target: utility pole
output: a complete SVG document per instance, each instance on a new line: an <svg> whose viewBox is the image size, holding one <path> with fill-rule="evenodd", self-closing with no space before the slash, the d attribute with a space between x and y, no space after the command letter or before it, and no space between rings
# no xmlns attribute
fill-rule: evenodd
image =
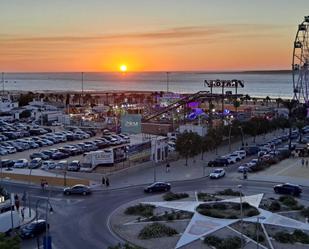
<svg viewBox="0 0 309 249"><path fill-rule="evenodd" d="M4 72L2 72L1 75L2 75L1 79L2 83L2 96L4 96Z"/></svg>
<svg viewBox="0 0 309 249"><path fill-rule="evenodd" d="M81 96L83 101L84 91L84 72L81 73L81 79L82 77L81 81L82 79L81 85L82 83L81 87L82 93Z"/></svg>
<svg viewBox="0 0 309 249"><path fill-rule="evenodd" d="M169 91L169 72L166 72L166 75L167 79L166 77L167 89L167 94Z"/></svg>

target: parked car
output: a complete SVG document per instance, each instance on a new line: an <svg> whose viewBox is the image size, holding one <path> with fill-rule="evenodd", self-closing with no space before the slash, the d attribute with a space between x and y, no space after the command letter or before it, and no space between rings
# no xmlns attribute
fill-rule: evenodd
<svg viewBox="0 0 309 249"><path fill-rule="evenodd" d="M23 168L28 167L28 160L26 159L18 159L20 160L16 160L16 162L15 162L13 167L16 168Z"/></svg>
<svg viewBox="0 0 309 249"><path fill-rule="evenodd" d="M211 172L209 176L210 178L211 179L218 179L225 176L225 170L223 169L215 169L212 173Z"/></svg>
<svg viewBox="0 0 309 249"><path fill-rule="evenodd" d="M170 183L160 182L156 182L148 186L144 189L144 192L148 193L157 192L163 192L170 191L171 187L171 184Z"/></svg>
<svg viewBox="0 0 309 249"><path fill-rule="evenodd" d="M228 159L223 157L219 157L212 161L209 161L208 166L211 167L217 167L228 166L229 164L229 163Z"/></svg>
<svg viewBox="0 0 309 249"><path fill-rule="evenodd" d="M229 164L233 164L240 161L241 159L242 158L238 155L240 154L234 153L228 155L224 157L228 160Z"/></svg>
<svg viewBox="0 0 309 249"><path fill-rule="evenodd" d="M33 238L39 235L44 232L45 232L46 228L46 221L44 220L36 220L38 221L34 221L22 227L21 226L20 233L20 237L23 239Z"/></svg>
<svg viewBox="0 0 309 249"><path fill-rule="evenodd" d="M91 189L87 186L81 184L77 184L79 185L76 185L72 187L68 187L63 190L63 192L65 195L78 194L87 195L91 193Z"/></svg>
<svg viewBox="0 0 309 249"><path fill-rule="evenodd" d="M302 193L302 189L299 185L287 183L283 184L281 184L275 185L273 189L274 189L275 193L280 194L285 194L297 196L301 194Z"/></svg>
<svg viewBox="0 0 309 249"><path fill-rule="evenodd" d="M68 164L67 160L62 160L60 161L56 164L55 168L59 170L67 170Z"/></svg>
<svg viewBox="0 0 309 249"><path fill-rule="evenodd" d="M239 155L241 159L244 159L246 156L246 151L244 150L240 150L233 152Z"/></svg>
<svg viewBox="0 0 309 249"><path fill-rule="evenodd" d="M30 156L30 159L39 158L41 158L43 160L48 160L50 157L48 155L41 152L34 152L36 153L32 153Z"/></svg>
<svg viewBox="0 0 309 249"><path fill-rule="evenodd" d="M55 153L50 157L54 160L58 160L68 158L70 155L59 151Z"/></svg>
<svg viewBox="0 0 309 249"><path fill-rule="evenodd" d="M80 162L77 160L75 160L71 162L68 166L67 170L70 171L79 171L80 169Z"/></svg>
<svg viewBox="0 0 309 249"><path fill-rule="evenodd" d="M6 159L2 159L1 162L2 168L7 168L5 169L9 170L12 169L10 168L14 166L15 162L14 160Z"/></svg>
<svg viewBox="0 0 309 249"><path fill-rule="evenodd" d="M56 167L56 163L53 161L43 161L42 164L41 169L46 170L54 169Z"/></svg>
<svg viewBox="0 0 309 249"><path fill-rule="evenodd" d="M238 172L241 173L247 172L251 172L252 170L250 166L250 164L245 164L238 167Z"/></svg>
<svg viewBox="0 0 309 249"><path fill-rule="evenodd" d="M40 158L35 158L31 160L28 167L31 169L33 169L41 167L42 163L42 159Z"/></svg>

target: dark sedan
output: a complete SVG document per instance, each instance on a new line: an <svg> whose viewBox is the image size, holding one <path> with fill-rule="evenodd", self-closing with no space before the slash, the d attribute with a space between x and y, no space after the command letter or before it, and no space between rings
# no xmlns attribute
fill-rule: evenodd
<svg viewBox="0 0 309 249"><path fill-rule="evenodd" d="M43 160L48 160L50 157L46 154L40 152L36 152L30 155L30 159L39 158L41 158Z"/></svg>
<svg viewBox="0 0 309 249"><path fill-rule="evenodd" d="M91 193L91 189L87 186L81 184L77 184L79 185L76 185L72 187L68 187L64 189L63 193L66 195L76 194L87 195Z"/></svg>
<svg viewBox="0 0 309 249"><path fill-rule="evenodd" d="M302 192L302 188L298 185L287 183L283 184L279 184L274 186L274 189L275 193L280 194L285 194L297 196L301 194Z"/></svg>
<svg viewBox="0 0 309 249"><path fill-rule="evenodd" d="M144 189L144 192L148 193L157 192L163 192L170 191L171 187L171 184L170 183L160 182L156 182L148 186Z"/></svg>
<svg viewBox="0 0 309 249"><path fill-rule="evenodd" d="M70 155L59 151L59 152L54 153L51 157L53 160L58 160L68 158Z"/></svg>
<svg viewBox="0 0 309 249"><path fill-rule="evenodd" d="M36 220L38 221L34 221L24 226L20 229L20 237L24 239L33 238L39 235L44 232L45 232L46 228L46 221L44 220Z"/></svg>

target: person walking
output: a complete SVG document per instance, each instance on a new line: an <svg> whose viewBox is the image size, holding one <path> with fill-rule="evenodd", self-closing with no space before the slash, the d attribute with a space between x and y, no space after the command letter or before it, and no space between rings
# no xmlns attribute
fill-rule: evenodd
<svg viewBox="0 0 309 249"><path fill-rule="evenodd" d="M25 215L24 217L25 210L25 207L24 206L21 210L22 222L24 222Z"/></svg>
<svg viewBox="0 0 309 249"><path fill-rule="evenodd" d="M305 162L306 168L308 168L308 165L309 163L307 158Z"/></svg>
<svg viewBox="0 0 309 249"><path fill-rule="evenodd" d="M305 162L304 158L302 158L301 162L302 168L304 166Z"/></svg>
<svg viewBox="0 0 309 249"><path fill-rule="evenodd" d="M166 172L169 173L170 171L170 164L168 162L166 165Z"/></svg>
<svg viewBox="0 0 309 249"><path fill-rule="evenodd" d="M105 180L106 186L107 187L109 187L110 183L109 179L110 178L106 177L106 182Z"/></svg>
<svg viewBox="0 0 309 249"><path fill-rule="evenodd" d="M105 185L106 179L105 181L105 177L103 175L102 179L101 183L102 181L102 185Z"/></svg>

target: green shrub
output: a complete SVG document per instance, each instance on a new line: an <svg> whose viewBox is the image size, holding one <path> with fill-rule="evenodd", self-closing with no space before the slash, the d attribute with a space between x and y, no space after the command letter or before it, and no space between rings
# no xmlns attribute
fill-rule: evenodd
<svg viewBox="0 0 309 249"><path fill-rule="evenodd" d="M140 232L138 236L141 239L147 239L165 237L169 237L177 234L177 231L174 229L165 225L158 223L151 223L153 224L146 225Z"/></svg>
<svg viewBox="0 0 309 249"><path fill-rule="evenodd" d="M305 244L309 244L309 235L298 229L296 229L293 233L293 234L295 241Z"/></svg>
<svg viewBox="0 0 309 249"><path fill-rule="evenodd" d="M282 243L288 243L292 244L296 242L299 242L305 244L309 244L309 235L298 229L294 230L293 234L288 233L284 232L279 232L275 234L274 238L278 241Z"/></svg>
<svg viewBox="0 0 309 249"><path fill-rule="evenodd" d="M231 237L223 240L217 247L217 249L239 249L241 246L241 240L240 238L235 236L236 237Z"/></svg>
<svg viewBox="0 0 309 249"><path fill-rule="evenodd" d="M281 243L286 243L293 244L295 242L294 237L293 235L285 232L277 232L274 236L275 240Z"/></svg>
<svg viewBox="0 0 309 249"><path fill-rule="evenodd" d="M213 204L213 206L214 209L225 210L227 208L225 204L223 203L217 203Z"/></svg>
<svg viewBox="0 0 309 249"><path fill-rule="evenodd" d="M305 217L309 218L309 207L305 208L301 211L301 214Z"/></svg>
<svg viewBox="0 0 309 249"><path fill-rule="evenodd" d="M163 195L163 199L166 201L170 201L177 200L189 197L190 196L186 193L179 193L167 192L167 193Z"/></svg>
<svg viewBox="0 0 309 249"><path fill-rule="evenodd" d="M233 196L240 196L240 193L242 197L244 195L238 191L233 191L230 187L229 189L225 189L225 190L217 192L218 195L222 195Z"/></svg>
<svg viewBox="0 0 309 249"><path fill-rule="evenodd" d="M218 249L239 249L241 246L241 241L239 237L232 237L224 239L214 236L208 236L204 239L204 243L208 245L208 246L212 246Z"/></svg>
<svg viewBox="0 0 309 249"><path fill-rule="evenodd" d="M283 203L285 205L289 207L297 206L298 202L297 201L294 197L290 196L281 196L279 199L279 201Z"/></svg>
<svg viewBox="0 0 309 249"><path fill-rule="evenodd" d="M277 201L272 201L268 208L270 212L271 211L274 212L275 211L279 211L281 208L281 206L279 202Z"/></svg>
<svg viewBox="0 0 309 249"><path fill-rule="evenodd" d="M108 249L143 249L140 247L133 246L127 243L123 245L121 244L116 245L118 246L109 246Z"/></svg>
<svg viewBox="0 0 309 249"><path fill-rule="evenodd" d="M251 205L250 204L246 202L242 202L242 208L245 209L250 209L251 207Z"/></svg>
<svg viewBox="0 0 309 249"><path fill-rule="evenodd" d="M259 215L259 211L256 209L252 209L247 212L247 216L250 217L254 216Z"/></svg>
<svg viewBox="0 0 309 249"><path fill-rule="evenodd" d="M220 244L221 244L222 240L221 238L214 236L208 236L204 239L204 243L210 246L214 246L215 247Z"/></svg>
<svg viewBox="0 0 309 249"><path fill-rule="evenodd" d="M146 204L140 204L133 206L129 207L125 210L125 214L130 215L138 215L142 216L147 217L153 216L153 211L155 208L154 206Z"/></svg>

